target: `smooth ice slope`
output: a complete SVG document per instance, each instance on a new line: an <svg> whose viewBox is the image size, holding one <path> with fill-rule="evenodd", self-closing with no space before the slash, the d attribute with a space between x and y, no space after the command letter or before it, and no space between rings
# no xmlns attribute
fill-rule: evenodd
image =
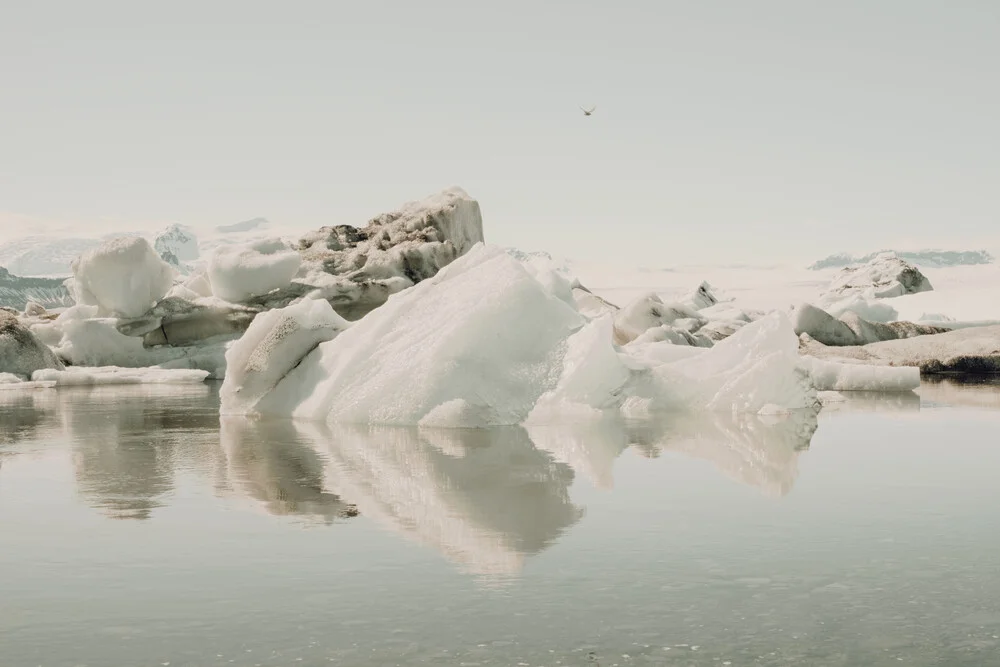
<svg viewBox="0 0 1000 667"><path fill-rule="evenodd" d="M227 368L231 369L220 393L222 413L244 414L255 410L259 401L267 394L309 353L320 343L330 340L349 326L348 322L335 313L328 301L307 299L291 306L266 312L257 316L244 334L226 353Z"/></svg>
<svg viewBox="0 0 1000 667"><path fill-rule="evenodd" d="M289 285L302 263L302 256L279 239L267 239L240 246L220 247L213 252L209 262L208 275L214 295L226 301L237 303Z"/></svg>
<svg viewBox="0 0 1000 667"><path fill-rule="evenodd" d="M340 422L398 424L468 425L481 426L521 423L541 394L556 385L567 338L585 322L569 304L551 295L523 266L500 249L478 246L429 279L397 295L331 341L320 345L259 404L260 412Z"/></svg>
<svg viewBox="0 0 1000 667"><path fill-rule="evenodd" d="M98 306L101 315L112 315L126 317L138 317L144 313L170 289L175 274L173 269L161 259L146 240L140 237L118 237L86 252L72 264L73 278L70 287L78 303Z"/></svg>

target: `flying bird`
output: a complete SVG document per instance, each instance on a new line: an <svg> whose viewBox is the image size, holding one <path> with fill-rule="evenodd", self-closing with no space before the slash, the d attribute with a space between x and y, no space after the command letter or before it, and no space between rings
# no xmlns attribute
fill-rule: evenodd
<svg viewBox="0 0 1000 667"><path fill-rule="evenodd" d="M585 116L591 116L596 109L596 106L591 107L589 110L581 106L580 108L583 112Z"/></svg>

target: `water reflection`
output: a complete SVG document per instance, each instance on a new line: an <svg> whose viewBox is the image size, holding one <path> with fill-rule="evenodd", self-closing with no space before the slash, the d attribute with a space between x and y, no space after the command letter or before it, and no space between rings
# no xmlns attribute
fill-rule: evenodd
<svg viewBox="0 0 1000 667"><path fill-rule="evenodd" d="M155 508L161 507L174 486L175 468L187 449L197 460L204 458L206 448L198 446L215 440L218 427L218 414L202 406L212 403L209 388L202 385L184 389L148 386L135 388L105 387L48 392L58 400L57 412L71 441L74 470L80 495L88 505L115 519L148 519Z"/></svg>
<svg viewBox="0 0 1000 667"><path fill-rule="evenodd" d="M51 422L54 416L51 398L47 396L51 391L0 389L0 459L6 454L11 455L13 446L26 439L37 437L39 428Z"/></svg>
<svg viewBox="0 0 1000 667"><path fill-rule="evenodd" d="M920 395L924 402L956 406L991 409L1000 409L1000 376L991 375L989 376L954 377L931 376L924 379L919 390Z"/></svg>
<svg viewBox="0 0 1000 667"><path fill-rule="evenodd" d="M276 515L294 515L317 519L326 524L333 523L335 519L352 516L358 513L354 507L343 502L338 495L327 492L324 488L324 462L315 449L306 444L293 423L288 421L258 421L237 417L225 417L221 420L220 441L226 460L226 479L233 490L259 502L270 513Z"/></svg>
<svg viewBox="0 0 1000 667"><path fill-rule="evenodd" d="M615 463L625 450L656 458L667 452L710 462L720 473L775 497L790 493L797 479L799 456L807 450L817 426L816 414L809 411L769 418L723 414L668 414L637 421L611 417L563 423L485 430L446 430L336 426L275 420L219 419L217 388L210 386L180 387L139 387L133 386L0 393L0 457L61 442L70 454L81 501L114 519L146 519L171 500L179 475L201 479L223 495L243 497L272 515L297 517L325 526L360 513L395 532L430 546L467 571L482 574L514 574L522 569L525 559L544 550L581 519L585 511L570 499L575 474L601 489L613 488ZM830 408L912 410L921 407L917 395L854 394L846 395Z"/></svg>
<svg viewBox="0 0 1000 667"><path fill-rule="evenodd" d="M851 391L849 392L823 392L823 411L827 413L840 411L861 412L915 412L921 410L921 396L911 391L899 392Z"/></svg>
<svg viewBox="0 0 1000 667"><path fill-rule="evenodd" d="M583 510L570 502L569 491L574 475L571 468L535 448L523 428L479 430L434 430L410 428L372 428L310 424L298 426L327 454L330 467L329 483L344 497L356 504L361 514L394 531L428 544L469 572L480 574L511 574L519 571L526 556L543 551L582 516Z"/></svg>
<svg viewBox="0 0 1000 667"><path fill-rule="evenodd" d="M759 488L764 494L782 496L790 491L797 475L797 460L800 453L807 449L818 424L816 412L797 411L790 414L772 417L711 413L679 413L662 415L646 420L628 420L618 417L605 417L569 424L551 424L529 427L528 431L535 444L582 473L598 487L608 489L613 487L613 466L617 456L630 447L644 457L656 458L666 450L709 461L722 473L741 482Z"/></svg>

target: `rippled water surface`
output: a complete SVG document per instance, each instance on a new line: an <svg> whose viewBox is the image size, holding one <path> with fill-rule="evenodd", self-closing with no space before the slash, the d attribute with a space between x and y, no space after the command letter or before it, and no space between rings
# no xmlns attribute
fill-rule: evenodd
<svg viewBox="0 0 1000 667"><path fill-rule="evenodd" d="M379 429L219 418L216 387L0 391L0 666L346 665L1000 665L1000 385L925 384L919 396L854 396L815 416L781 418L673 417L644 422L609 421L481 431Z"/></svg>

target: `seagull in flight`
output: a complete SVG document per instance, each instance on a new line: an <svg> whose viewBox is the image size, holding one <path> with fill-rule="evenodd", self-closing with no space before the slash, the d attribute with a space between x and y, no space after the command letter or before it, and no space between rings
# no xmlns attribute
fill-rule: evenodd
<svg viewBox="0 0 1000 667"><path fill-rule="evenodd" d="M591 116L596 109L596 106L592 106L589 110L581 106L580 108L583 112L585 116Z"/></svg>

